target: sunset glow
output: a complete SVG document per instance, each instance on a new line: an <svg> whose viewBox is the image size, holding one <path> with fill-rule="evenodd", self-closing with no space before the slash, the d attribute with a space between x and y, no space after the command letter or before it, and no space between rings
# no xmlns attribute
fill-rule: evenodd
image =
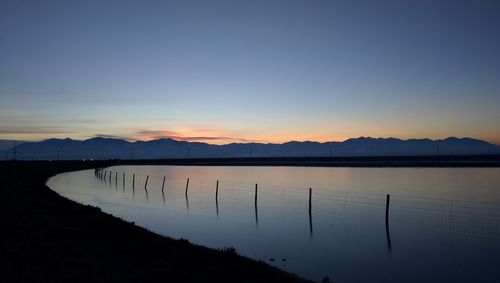
<svg viewBox="0 0 500 283"><path fill-rule="evenodd" d="M349 2L319 1L316 6L303 1L265 3L265 9L256 1L241 2L225 1L209 4L203 1L173 1L147 2L138 9L133 1L114 5L97 1L24 5L13 1L3 2L0 26L0 140L40 140L50 138L86 139L98 136L124 138L128 140L148 140L162 137L219 144L236 142L339 141L360 136L441 139L451 136L477 138L500 144L500 61L499 18L492 8L462 1L453 10L446 4L411 2L404 4L367 1L361 6Z"/></svg>

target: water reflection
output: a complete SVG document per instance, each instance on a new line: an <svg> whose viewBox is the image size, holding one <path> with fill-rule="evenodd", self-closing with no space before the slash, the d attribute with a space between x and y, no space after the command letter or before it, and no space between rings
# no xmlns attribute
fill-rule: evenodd
<svg viewBox="0 0 500 283"><path fill-rule="evenodd" d="M312 213L310 209L309 211L309 231L311 238L313 235L313 230L312 217Z"/></svg>
<svg viewBox="0 0 500 283"><path fill-rule="evenodd" d="M482 282L498 282L500 271L496 268L500 254L500 211L498 186L500 179L500 169L473 170L427 169L291 168L203 167L122 166L96 171L93 177L91 171L72 172L56 176L49 181L49 186L59 193L80 202L101 207L104 211L149 228L158 233L177 238L184 237L195 243L217 248L234 246L240 253L315 280L328 276L335 282L473 282L480 276ZM122 174L122 193L107 189L110 176L115 173L115 187L117 182L117 172ZM140 184L144 184L146 195L135 196L135 178ZM473 189L469 196L462 189L465 183ZM286 266L280 261L268 261L269 258L286 258ZM460 195L465 196L462 200L447 201L446 196L455 198ZM477 201L467 200L480 196L488 196ZM305 180L311 181L310 186L301 186ZM223 212L220 217L219 205L223 205ZM349 192L339 190L351 186ZM389 175L395 184L387 181ZM422 185L432 179L432 184ZM418 192L417 197L408 192Z"/></svg>
<svg viewBox="0 0 500 283"><path fill-rule="evenodd" d="M135 172L133 175L132 186L133 199L134 197L135 199Z"/></svg>
<svg viewBox="0 0 500 283"><path fill-rule="evenodd" d="M217 220L219 217L219 208L218 201L217 197L215 201L216 206L216 210Z"/></svg>
<svg viewBox="0 0 500 283"><path fill-rule="evenodd" d="M145 192L146 196L146 199L149 200L149 196L147 188L147 186L149 179L149 175L147 175L144 187Z"/></svg>
<svg viewBox="0 0 500 283"><path fill-rule="evenodd" d="M389 228L389 223L390 222L386 221L385 226L386 231L387 245L388 251L390 252L392 248L391 244L391 240Z"/></svg>

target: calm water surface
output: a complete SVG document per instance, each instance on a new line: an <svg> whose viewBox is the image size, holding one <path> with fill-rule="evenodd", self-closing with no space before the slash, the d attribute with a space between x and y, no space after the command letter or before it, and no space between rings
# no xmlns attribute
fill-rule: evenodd
<svg viewBox="0 0 500 283"><path fill-rule="evenodd" d="M234 247L238 253L267 263L316 281L327 276L334 282L500 282L500 172L500 168L325 168L277 167L128 166L106 167L106 179L96 176L94 170L89 170L60 174L50 179L48 185L59 194L81 203L99 207L104 211L166 236L188 239L194 243L215 248ZM386 194L391 194L388 226L385 221ZM312 188L311 212L309 214L309 188ZM259 185L255 199L255 184ZM187 177L189 184L186 195ZM219 184L216 198L217 179ZM162 192L163 176L165 180Z"/></svg>

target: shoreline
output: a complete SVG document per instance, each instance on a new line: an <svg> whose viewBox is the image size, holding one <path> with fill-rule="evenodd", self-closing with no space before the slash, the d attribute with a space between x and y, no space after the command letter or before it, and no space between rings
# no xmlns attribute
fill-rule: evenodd
<svg viewBox="0 0 500 283"><path fill-rule="evenodd" d="M115 161L94 161L90 162L72 161L14 161L0 163L1 186L4 212L2 217L5 229L0 235L2 246L2 260L5 271L2 277L4 282L156 282L164 281L183 282L312 282L267 264L238 255L229 247L225 250L217 250L192 244L187 240L177 240L162 236L111 215L102 212L99 208L82 205L61 196L47 187L46 183L50 177L66 172L121 164Z"/></svg>

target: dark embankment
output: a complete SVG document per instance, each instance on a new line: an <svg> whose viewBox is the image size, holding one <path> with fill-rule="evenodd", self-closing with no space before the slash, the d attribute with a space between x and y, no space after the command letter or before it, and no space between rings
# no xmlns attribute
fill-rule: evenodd
<svg viewBox="0 0 500 283"><path fill-rule="evenodd" d="M299 278L259 262L239 256L230 251L218 251L193 245L183 240L175 240L158 235L109 215L102 213L99 209L81 205L61 197L44 185L48 177L62 172L117 164L113 162L74 162L0 162L0 179L2 216L1 249L1 282L175 282L306 282Z"/></svg>

